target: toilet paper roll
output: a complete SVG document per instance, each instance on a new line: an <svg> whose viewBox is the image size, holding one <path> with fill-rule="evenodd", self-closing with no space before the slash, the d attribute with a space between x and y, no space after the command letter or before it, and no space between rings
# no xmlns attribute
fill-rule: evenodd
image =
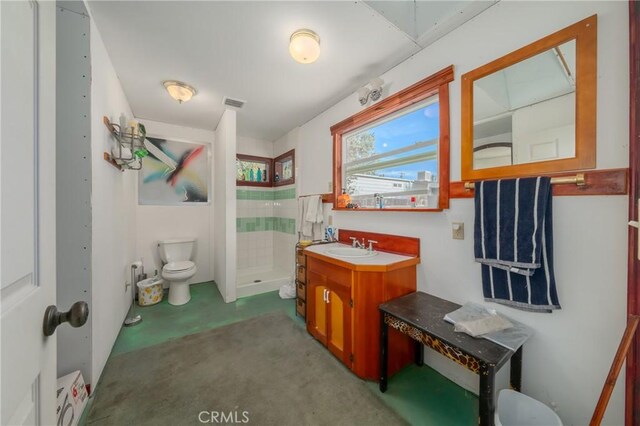
<svg viewBox="0 0 640 426"><path fill-rule="evenodd" d="M138 268L142 267L142 262L138 260L138 261L133 262L131 265L132 268Z"/></svg>

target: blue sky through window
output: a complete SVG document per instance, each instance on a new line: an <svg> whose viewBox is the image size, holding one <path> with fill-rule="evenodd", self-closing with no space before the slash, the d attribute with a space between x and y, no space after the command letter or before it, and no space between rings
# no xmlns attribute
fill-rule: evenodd
<svg viewBox="0 0 640 426"><path fill-rule="evenodd" d="M439 135L439 104L436 102L376 126L367 131L375 135L375 154L392 151L416 143L436 139ZM411 164L387 168L382 170L377 170L375 174L390 177L414 180L417 176L417 171L430 171L437 177L437 160L431 160ZM437 144L419 150L422 152L437 151Z"/></svg>

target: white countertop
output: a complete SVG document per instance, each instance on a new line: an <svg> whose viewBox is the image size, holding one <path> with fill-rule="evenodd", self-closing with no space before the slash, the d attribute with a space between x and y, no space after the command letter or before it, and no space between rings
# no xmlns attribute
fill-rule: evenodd
<svg viewBox="0 0 640 426"><path fill-rule="evenodd" d="M413 256L406 256L379 251L375 251L376 255L368 257L345 257L328 254L327 251L333 248L338 248L351 247L351 245L339 243L332 243L326 244L313 245L306 248L305 251L316 253L343 262L355 265L382 266L386 266L416 258Z"/></svg>

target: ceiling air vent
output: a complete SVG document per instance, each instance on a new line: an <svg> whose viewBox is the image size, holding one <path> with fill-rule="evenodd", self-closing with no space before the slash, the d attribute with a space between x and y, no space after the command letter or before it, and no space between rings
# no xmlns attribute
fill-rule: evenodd
<svg viewBox="0 0 640 426"><path fill-rule="evenodd" d="M230 98L225 96L223 99L223 104L230 107L237 108L239 109L243 107L246 102L242 100Z"/></svg>

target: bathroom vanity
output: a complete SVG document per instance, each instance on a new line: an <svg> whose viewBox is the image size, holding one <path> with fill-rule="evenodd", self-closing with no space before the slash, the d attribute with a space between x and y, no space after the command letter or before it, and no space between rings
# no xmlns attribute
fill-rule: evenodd
<svg viewBox="0 0 640 426"><path fill-rule="evenodd" d="M306 318L307 330L331 352L358 376L365 379L378 380L380 376L379 346L380 342L380 315L378 307L381 303L416 291L416 266L420 261L418 239L340 230L341 243L310 246L304 250L306 267ZM392 374L414 360L415 343L406 336L391 330L389 335L390 357L388 361L388 372ZM371 252L364 249L350 250L351 246L343 241L354 235L361 243L362 239L378 241L380 247ZM400 254L383 251L400 248L410 252ZM396 238L410 240L397 242Z"/></svg>

